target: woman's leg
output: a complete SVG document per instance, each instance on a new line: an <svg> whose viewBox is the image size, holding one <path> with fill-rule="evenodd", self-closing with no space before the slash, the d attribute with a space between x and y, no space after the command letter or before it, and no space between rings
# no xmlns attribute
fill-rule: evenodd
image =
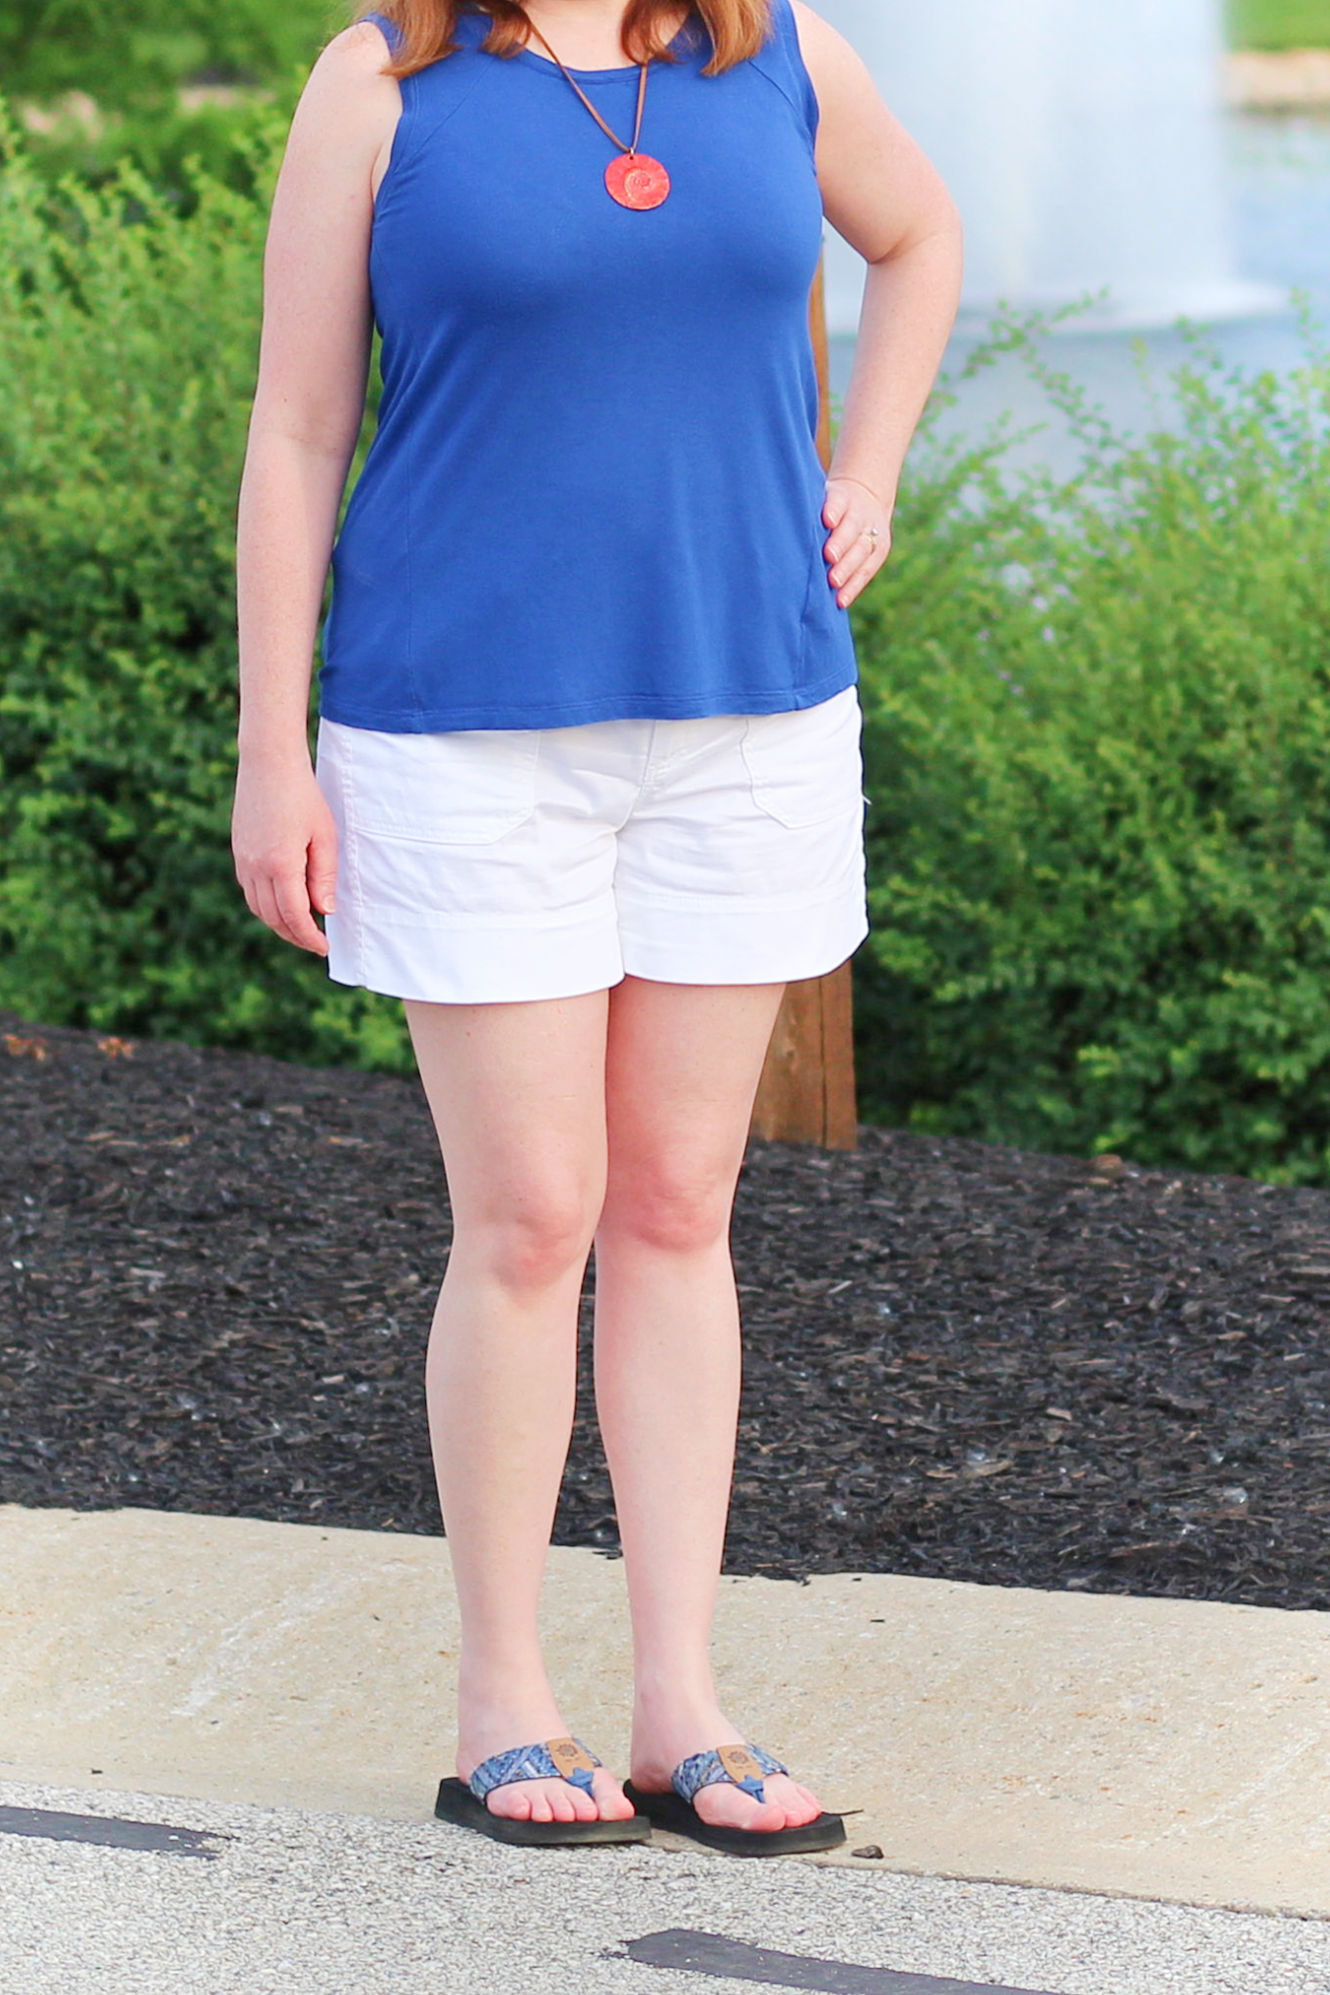
<svg viewBox="0 0 1330 1995"><path fill-rule="evenodd" d="M708 1650L731 1486L740 1378L739 1314L728 1240L732 1206L755 1094L784 985L708 987L666 984L628 976L610 992L606 1077L608 1172L605 1206L596 1233L595 1353L597 1409L613 1480L632 1611L636 1681L632 1775L644 1790L667 1788L673 1767L695 1752L744 1739L720 1712ZM771 1776L762 1804L732 1785L711 1784L697 1795L697 1812L708 1821L764 1831L810 1822L820 1812L816 1796L789 1777Z"/></svg>
<svg viewBox="0 0 1330 1995"><path fill-rule="evenodd" d="M466 1779L480 1761L499 1751L567 1733L543 1667L537 1629L538 1596L569 1441L574 1404L577 1314L584 1271L605 1185L604 1070L607 992L564 1000L462 1005L407 1004L409 1026L444 1160L454 1224L453 1244L436 1310L426 1366L427 1403L440 1500L462 1614L457 1774ZM562 1780L514 1783L492 1791L487 1803L494 1814L545 1821L632 1815L618 1782L605 1769L595 1774L596 1801Z"/></svg>

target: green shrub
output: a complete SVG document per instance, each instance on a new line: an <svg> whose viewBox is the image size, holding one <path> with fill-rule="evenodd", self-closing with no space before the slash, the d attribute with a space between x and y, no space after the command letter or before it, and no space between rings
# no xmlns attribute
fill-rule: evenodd
<svg viewBox="0 0 1330 1995"><path fill-rule="evenodd" d="M346 23L354 12L349 0L298 0L279 9L260 0L228 0L223 8L204 0L132 0L128 6L108 8L97 0L61 0L57 7L37 0L0 0L0 73L9 99L49 99L70 90L88 91L101 105L115 108L159 103L179 84L203 72L241 82L258 83L284 77L294 65L310 62L321 43Z"/></svg>
<svg viewBox="0 0 1330 1995"><path fill-rule="evenodd" d="M1231 38L1237 47L1276 51L1304 47L1330 47L1330 0L1231 0L1229 11Z"/></svg>
<svg viewBox="0 0 1330 1995"><path fill-rule="evenodd" d="M1113 435L1056 376L1044 381L1086 444L1084 471L1069 483L1003 473L1002 444L924 448L906 488L894 561L863 601L858 621L866 719L873 936L858 960L858 1029L865 1112L892 1122L1077 1154L1116 1149L1143 1160L1307 1182L1330 1179L1330 363L1315 351L1292 382L1228 374L1199 342L1177 377L1181 426L1135 442Z"/></svg>
<svg viewBox="0 0 1330 1995"><path fill-rule="evenodd" d="M226 102L207 102L189 109L173 97L161 103L118 110L91 127L65 109L45 131L27 134L28 155L33 169L49 185L71 175L92 189L110 185L125 164L136 170L183 213L192 207L200 173L252 199L257 191L253 177L255 155L265 156L265 139L277 123L287 128L308 71L308 65L292 72L282 84Z"/></svg>
<svg viewBox="0 0 1330 1995"><path fill-rule="evenodd" d="M321 965L271 938L247 912L232 878L228 832L235 730L234 514L256 358L265 203L283 138L276 122L251 159L265 202L245 198L198 175L190 214L182 214L129 164L99 190L69 178L50 191L35 176L11 122L0 128L0 367L10 384L0 443L0 1004L34 1018L261 1049L309 1059L361 1058L403 1065L404 1042L394 1006L330 988Z"/></svg>
<svg viewBox="0 0 1330 1995"><path fill-rule="evenodd" d="M194 156L210 174L242 192L254 191L245 174L248 147L276 113L286 125L318 49L352 17L351 0L300 0L285 9L258 6L257 0L230 0L224 9L191 0L134 0L127 12L66 0L59 9L0 0L0 77L12 104L36 110L44 122L28 134L31 163L49 180L73 170L92 186L112 180L122 159L131 160L154 183L186 201L193 183L185 161ZM243 86L229 101L182 102L180 88L198 80ZM63 102L68 92L86 93L97 107L90 123Z"/></svg>

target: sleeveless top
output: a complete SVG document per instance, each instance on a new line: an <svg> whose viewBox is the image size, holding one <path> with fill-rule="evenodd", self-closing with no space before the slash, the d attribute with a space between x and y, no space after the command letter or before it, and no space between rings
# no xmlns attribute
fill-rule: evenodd
<svg viewBox="0 0 1330 1995"><path fill-rule="evenodd" d="M679 60L651 64L640 149L665 163L673 191L657 210L627 211L608 194L603 175L616 151L555 65L529 47L506 59L483 52L488 15L461 13L458 50L401 81L402 112L375 204L368 262L383 384L376 431L335 542L319 684L321 713L333 722L396 733L570 725L605 719L772 712L817 705L858 678L849 618L829 584L809 299L821 250L823 213L813 154L818 112L789 0L772 0L772 32L759 54L712 78L701 75L711 40L695 14L671 46ZM610 127L632 139L639 69L573 71ZM393 48L396 24L372 14Z"/></svg>

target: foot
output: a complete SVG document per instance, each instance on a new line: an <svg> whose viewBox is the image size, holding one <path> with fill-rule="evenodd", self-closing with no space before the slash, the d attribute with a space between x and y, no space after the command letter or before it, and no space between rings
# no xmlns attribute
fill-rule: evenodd
<svg viewBox="0 0 1330 1995"><path fill-rule="evenodd" d="M726 1721L718 1705L668 1707L639 1698L634 1717L631 1775L634 1785L644 1793L671 1791L671 1775L681 1761L699 1752L724 1745L748 1743L742 1734ZM698 1790L692 1806L699 1818L712 1825L763 1833L804 1826L823 1813L817 1794L788 1775L774 1774L764 1777L762 1802L730 1782L709 1783Z"/></svg>
<svg viewBox="0 0 1330 1995"><path fill-rule="evenodd" d="M486 1796L486 1806L496 1817L545 1823L628 1819L636 1812L608 1768L597 1768L592 1775L592 1795L563 1779L524 1780L495 1788ZM465 1782L484 1760L494 1754L537 1742L569 1736L569 1730L552 1699L533 1698L464 1709L459 1727L457 1774Z"/></svg>

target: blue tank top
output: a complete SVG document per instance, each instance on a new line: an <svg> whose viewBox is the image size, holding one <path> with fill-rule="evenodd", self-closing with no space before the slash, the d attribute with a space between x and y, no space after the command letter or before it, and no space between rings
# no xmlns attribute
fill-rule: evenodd
<svg viewBox="0 0 1330 1995"><path fill-rule="evenodd" d="M679 61L652 63L640 147L666 165L674 190L659 209L628 211L609 195L603 175L616 151L555 65L529 47L506 59L483 52L488 15L461 14L458 50L401 81L402 111L373 215L369 271L383 382L377 428L332 551L332 601L322 630L321 713L334 722L397 733L570 725L605 719L783 711L818 704L858 678L849 619L828 582L809 299L821 249L823 213L813 154L818 111L789 0L772 0L772 34L758 55L710 78L700 74L712 48L698 15L671 45ZM632 137L639 70L573 71L612 129ZM396 25L373 14L394 49Z"/></svg>

